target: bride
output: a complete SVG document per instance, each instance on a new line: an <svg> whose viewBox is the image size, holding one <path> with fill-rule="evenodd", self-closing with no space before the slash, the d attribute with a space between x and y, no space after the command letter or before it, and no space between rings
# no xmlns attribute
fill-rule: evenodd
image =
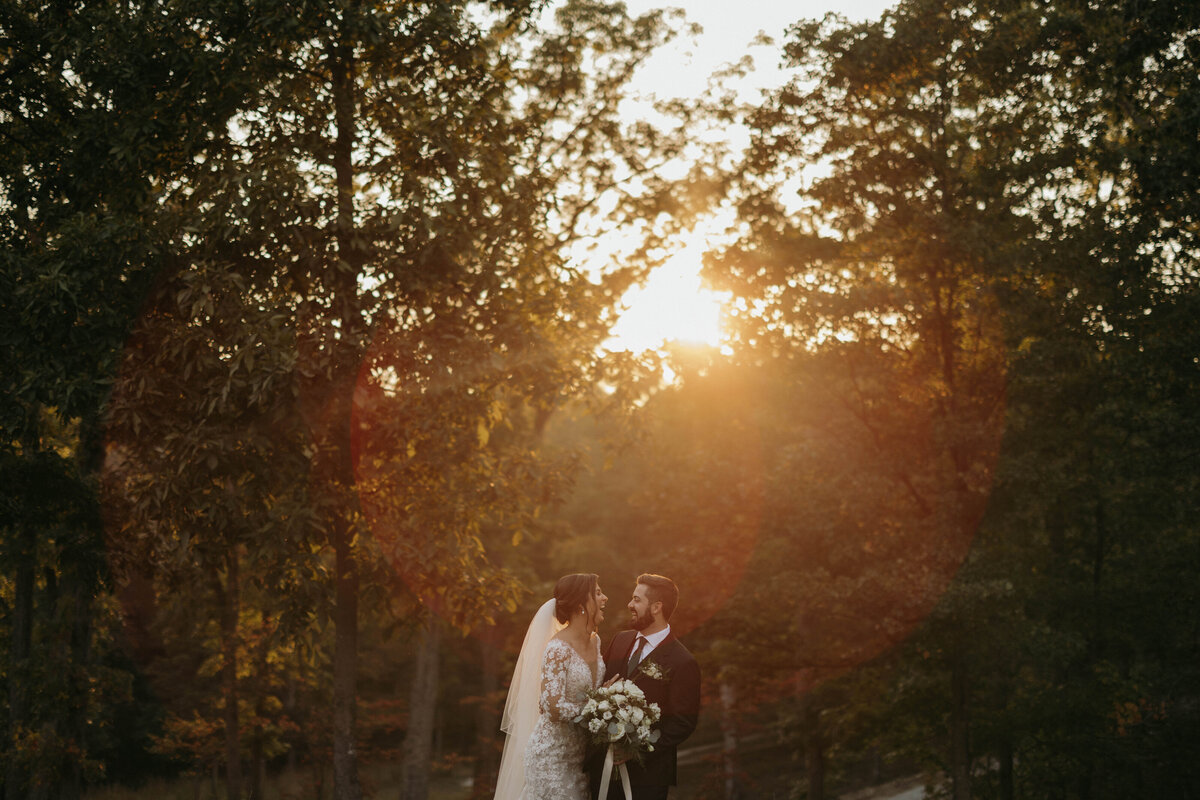
<svg viewBox="0 0 1200 800"><path fill-rule="evenodd" d="M571 722L586 700L587 691L599 686L605 671L596 627L602 619L607 597L601 592L596 574L574 574L561 577L555 586L554 597L540 607L528 629L514 670L500 728L507 733L494 800L588 800L587 777L582 768L586 740L582 729Z"/></svg>

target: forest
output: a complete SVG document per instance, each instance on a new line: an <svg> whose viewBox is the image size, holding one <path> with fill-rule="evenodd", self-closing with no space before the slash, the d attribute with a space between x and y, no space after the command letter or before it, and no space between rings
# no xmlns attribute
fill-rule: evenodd
<svg viewBox="0 0 1200 800"><path fill-rule="evenodd" d="M622 610L639 572L671 575L682 595L672 626L702 666L702 712L675 800L834 799L903 779L950 800L1190 800L1200 793L1200 41L1200 4L1178 0L904 0L871 20L803 13L771 47L788 78L751 100L733 87L753 64L732 65L699 97L636 98L631 80L649 57L690 32L685 10L637 13L605 0L302 0L3 0L0 5L0 769L3 798L491 799L503 741L499 718L525 626L562 574L594 571L611 600L602 638L627 626ZM703 227L721 230L702 262L705 284L726 299L720 344L678 341L641 353L606 346L625 297Z"/></svg>

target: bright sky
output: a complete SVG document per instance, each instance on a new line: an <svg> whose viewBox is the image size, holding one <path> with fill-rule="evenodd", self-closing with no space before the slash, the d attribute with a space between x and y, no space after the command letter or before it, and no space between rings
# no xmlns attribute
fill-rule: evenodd
<svg viewBox="0 0 1200 800"><path fill-rule="evenodd" d="M821 17L832 10L851 19L875 18L895 3L890 0L816 0L807 4L774 0L692 0L672 4L654 0L626 0L630 14L638 14L667 4L685 8L689 20L700 24L704 30L698 39L673 43L648 63L636 82L638 90L678 96L697 95L705 89L708 76L722 65L736 61L748 53L755 57L756 66L749 89L780 84L783 74L778 61L785 28L801 18ZM644 287L634 287L623 299L626 310L619 318L608 346L615 350L641 350L657 348L670 339L717 345L720 339L721 306L725 298L703 288L699 276L700 262L706 246L704 233L696 233L677 255L654 272ZM776 42L772 47L750 46L761 31Z"/></svg>

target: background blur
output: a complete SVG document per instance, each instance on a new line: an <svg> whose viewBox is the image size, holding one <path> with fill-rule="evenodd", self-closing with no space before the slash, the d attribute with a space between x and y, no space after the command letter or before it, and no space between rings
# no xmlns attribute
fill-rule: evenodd
<svg viewBox="0 0 1200 800"><path fill-rule="evenodd" d="M605 639L625 625L624 605L639 572L667 573L682 589L673 628L702 663L705 705L675 799L928 797L1069 800L1196 797L1200 735L1200 324L1200 6L1175 0L914 0L834 14L770 5L695 10L710 32L696 31L683 13L585 0L553 4L224 0L117 3L64 1L0 4L0 680L0 774L5 798L491 798L505 686L527 622L562 573L597 572L610 599Z"/></svg>

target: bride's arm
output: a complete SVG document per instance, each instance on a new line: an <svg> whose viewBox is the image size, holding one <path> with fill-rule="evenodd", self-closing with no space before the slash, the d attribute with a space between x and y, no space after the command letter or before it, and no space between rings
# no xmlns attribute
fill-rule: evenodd
<svg viewBox="0 0 1200 800"><path fill-rule="evenodd" d="M552 644L546 650L543 665L543 684L541 708L554 721L570 721L579 714L583 703L571 702L566 695L568 672L570 655L565 646Z"/></svg>

